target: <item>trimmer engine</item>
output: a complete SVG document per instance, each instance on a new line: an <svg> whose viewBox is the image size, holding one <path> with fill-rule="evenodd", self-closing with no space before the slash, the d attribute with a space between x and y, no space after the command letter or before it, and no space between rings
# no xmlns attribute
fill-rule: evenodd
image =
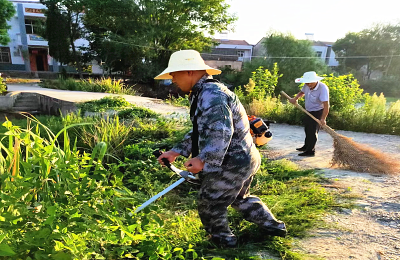
<svg viewBox="0 0 400 260"><path fill-rule="evenodd" d="M256 117L253 115L248 117L250 125L250 132L253 138L253 142L258 146L262 146L268 143L272 138L272 134L269 129L270 122L271 123L276 123L273 121L264 120Z"/></svg>

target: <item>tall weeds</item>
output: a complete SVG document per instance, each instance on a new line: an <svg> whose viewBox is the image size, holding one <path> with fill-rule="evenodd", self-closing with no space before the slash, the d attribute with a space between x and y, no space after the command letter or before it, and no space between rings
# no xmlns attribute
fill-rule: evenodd
<svg viewBox="0 0 400 260"><path fill-rule="evenodd" d="M41 83L41 86L48 88L53 88L57 89L78 91L97 92L117 94L126 94L133 95L136 93L133 89L127 88L125 84L121 80L117 80L109 78L93 79L92 78L81 80L76 80L72 78L63 79L62 77L57 80L48 80Z"/></svg>
<svg viewBox="0 0 400 260"><path fill-rule="evenodd" d="M339 110L332 109L327 119L327 124L331 127L336 129L343 130L363 132L383 134L389 134L400 135L400 101L394 102L388 105L385 98L382 94L378 96L375 94L371 96L367 94L364 97L364 103L354 106L346 106ZM244 105L248 114L259 116L265 119L274 120L280 123L296 124L301 125L304 113L297 109L291 103L282 103L279 98L267 97L261 100L256 99L249 103Z"/></svg>
<svg viewBox="0 0 400 260"><path fill-rule="evenodd" d="M111 157L107 157L105 161L113 161L112 157L113 158L119 158L123 160L124 156L124 146L126 145L126 141L129 139L132 134L133 129L134 125L134 121L127 122L129 121L120 122L118 115L114 118L107 117L106 119L100 119L93 124L88 127L83 128L81 138L84 144L86 144L90 149L94 149L98 142L106 142L108 145L108 150Z"/></svg>

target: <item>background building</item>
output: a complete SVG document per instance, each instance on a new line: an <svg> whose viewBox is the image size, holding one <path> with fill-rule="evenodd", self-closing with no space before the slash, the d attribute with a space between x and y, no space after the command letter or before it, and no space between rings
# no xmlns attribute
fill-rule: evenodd
<svg viewBox="0 0 400 260"><path fill-rule="evenodd" d="M335 67L339 66L339 62L336 60L334 51L332 49L332 45L335 43L333 42L312 41L312 47L315 52L316 52L316 56L320 58L325 62L327 66L331 67Z"/></svg>
<svg viewBox="0 0 400 260"><path fill-rule="evenodd" d="M13 71L36 72L59 72L61 64L52 58L49 54L48 42L42 37L38 35L39 24L45 20L46 18L43 11L46 9L46 6L42 5L39 0L23 1L25 0L11 0L11 1L15 7L16 14L8 23L11 27L8 32L11 40L7 46L0 46L1 50L0 71ZM92 67L92 73L99 74L103 73L102 69L97 65L95 63ZM83 39L80 39L75 42L77 47L78 46L88 45L87 41Z"/></svg>
<svg viewBox="0 0 400 260"><path fill-rule="evenodd" d="M307 39L311 41L312 47L317 57L321 58L325 63L327 66L331 67L335 67L339 66L339 62L336 60L334 51L332 49L333 42L314 41L311 36L313 35L311 34L306 34L307 38ZM264 37L255 45L253 51L254 55L252 56L267 56L267 51L264 46L262 42L266 39Z"/></svg>
<svg viewBox="0 0 400 260"><path fill-rule="evenodd" d="M240 71L242 69L242 65L244 61L250 61L253 54L253 46L244 40L237 40L217 39L213 39L220 44L214 47L213 47L210 54L202 54L203 59L204 59L206 64L212 67L218 68L229 67L236 70Z"/></svg>

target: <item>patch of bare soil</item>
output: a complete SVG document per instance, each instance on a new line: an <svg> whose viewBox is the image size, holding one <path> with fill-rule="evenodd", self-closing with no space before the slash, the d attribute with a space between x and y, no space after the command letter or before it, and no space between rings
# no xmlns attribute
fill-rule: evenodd
<svg viewBox="0 0 400 260"><path fill-rule="evenodd" d="M286 158L296 163L303 168L314 168L325 177L331 179L333 185L326 185L331 189L343 189L357 197L355 209L339 209L333 214L324 216L326 227L312 230L309 237L296 241L296 251L332 260L347 259L358 259L362 260L371 259L400 259L400 175L394 176L377 175L348 171L330 167L333 150L332 138L326 132L320 131L315 157L299 157L295 148L303 146L304 138L304 132L303 127L280 124L274 124L270 126L273 133L273 140L268 143L270 157L278 159ZM337 131L338 133L351 138L356 142L368 145L400 161L400 136L361 133L346 131Z"/></svg>

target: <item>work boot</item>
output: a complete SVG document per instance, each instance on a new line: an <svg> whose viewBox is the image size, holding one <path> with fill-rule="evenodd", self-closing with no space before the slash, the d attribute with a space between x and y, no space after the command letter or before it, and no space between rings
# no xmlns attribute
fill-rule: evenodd
<svg viewBox="0 0 400 260"><path fill-rule="evenodd" d="M237 239L234 235L226 237L227 236L212 235L211 240L211 242L218 246L218 247L229 248L233 248L237 246Z"/></svg>
<svg viewBox="0 0 400 260"><path fill-rule="evenodd" d="M287 230L284 222L280 221L277 221L277 222L271 225L260 226L261 229L266 232L267 235L273 236L286 237L287 233Z"/></svg>

